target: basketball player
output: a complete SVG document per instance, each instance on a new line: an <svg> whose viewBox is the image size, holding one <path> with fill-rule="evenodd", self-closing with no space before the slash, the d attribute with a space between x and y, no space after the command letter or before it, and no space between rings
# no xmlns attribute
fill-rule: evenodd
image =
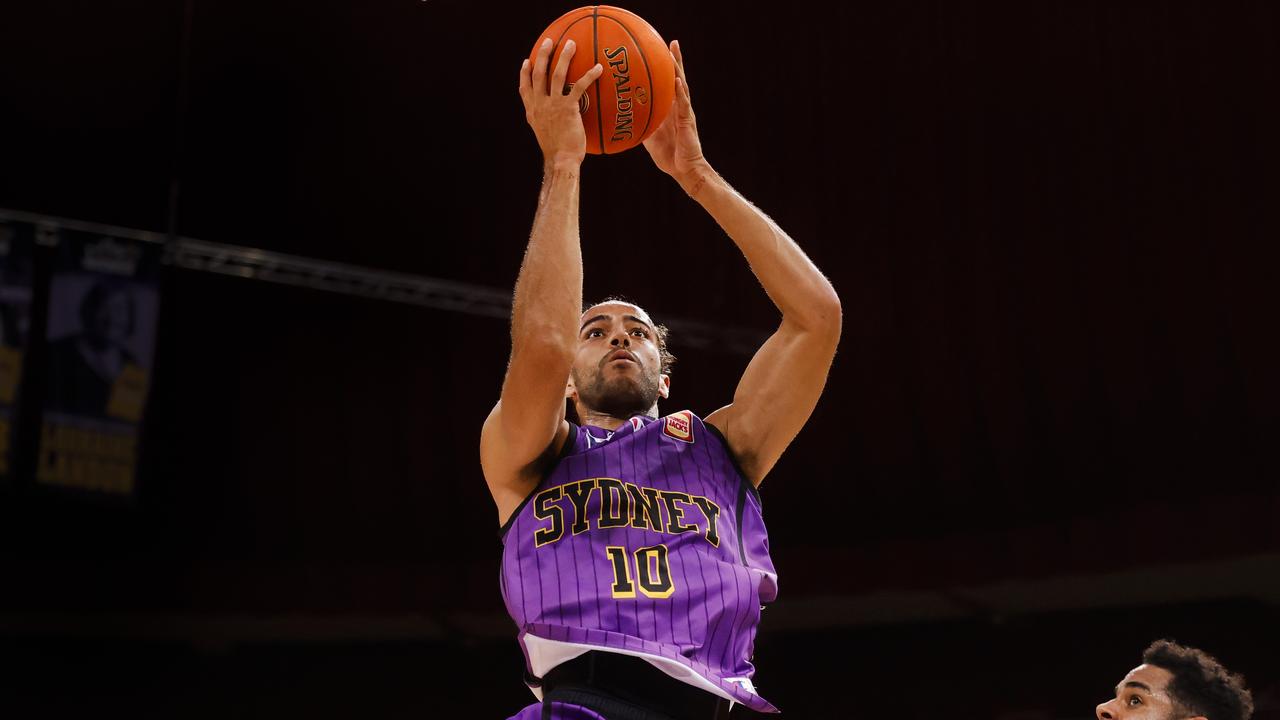
<svg viewBox="0 0 1280 720"><path fill-rule="evenodd" d="M1243 678L1230 673L1213 658L1202 651L1161 639L1148 646L1143 655L1143 664L1129 672L1115 689L1115 697L1096 706L1097 720L1248 720L1253 712L1252 694L1245 688Z"/></svg>
<svg viewBox="0 0 1280 720"><path fill-rule="evenodd" d="M841 305L831 285L786 233L717 175L702 153L679 46L670 44L677 63L676 96L670 118L644 143L655 164L707 210L739 248L782 316L781 324L748 364L730 404L702 418L686 410L659 417L658 402L671 391L664 329L636 304L609 301L582 310L582 265L578 229L579 178L586 142L577 99L603 72L597 64L562 95L573 46L567 43L549 76L550 39L520 71L520 92L529 122L544 155L544 177L534 223L514 293L511 354L499 401L483 425L480 460L503 530L502 591L526 658L526 681L543 702L526 708L514 718L713 720L737 702L758 711L777 712L753 687L751 655L761 607L776 596L776 576L768 551L757 488L809 417L823 389L841 331ZM631 250L618 272L650 273L659 267L659 257ZM566 421L566 398L572 403L581 426Z"/></svg>

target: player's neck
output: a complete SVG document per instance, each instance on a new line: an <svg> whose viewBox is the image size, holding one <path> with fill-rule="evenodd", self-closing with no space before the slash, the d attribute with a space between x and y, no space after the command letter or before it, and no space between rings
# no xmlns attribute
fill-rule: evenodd
<svg viewBox="0 0 1280 720"><path fill-rule="evenodd" d="M616 430L629 421L632 416L618 417L580 406L577 409L580 425L597 427L612 431ZM633 414L642 414L657 419L657 403L646 412Z"/></svg>

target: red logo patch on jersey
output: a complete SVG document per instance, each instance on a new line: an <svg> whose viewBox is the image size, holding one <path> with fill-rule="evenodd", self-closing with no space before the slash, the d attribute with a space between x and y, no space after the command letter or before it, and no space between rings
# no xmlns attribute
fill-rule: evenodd
<svg viewBox="0 0 1280 720"><path fill-rule="evenodd" d="M694 443L692 431L692 417L691 412L686 410L675 413L664 418L664 426L663 430L664 434L676 440L688 443Z"/></svg>

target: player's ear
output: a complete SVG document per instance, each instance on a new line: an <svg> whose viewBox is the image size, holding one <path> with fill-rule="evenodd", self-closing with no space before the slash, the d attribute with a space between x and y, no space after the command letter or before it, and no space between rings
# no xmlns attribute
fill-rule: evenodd
<svg viewBox="0 0 1280 720"><path fill-rule="evenodd" d="M577 394L576 387L573 381L572 376L566 381L565 396L566 399L577 402Z"/></svg>
<svg viewBox="0 0 1280 720"><path fill-rule="evenodd" d="M659 397L665 399L669 397L670 385L670 376L665 374L659 374L659 382L658 391Z"/></svg>

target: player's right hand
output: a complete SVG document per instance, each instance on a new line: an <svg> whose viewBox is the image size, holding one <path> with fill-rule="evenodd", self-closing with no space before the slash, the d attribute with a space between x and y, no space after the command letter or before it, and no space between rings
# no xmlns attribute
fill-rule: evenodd
<svg viewBox="0 0 1280 720"><path fill-rule="evenodd" d="M603 67L598 63L575 81L567 94L563 92L569 63L576 50L576 44L571 40L567 41L549 77L547 71L553 44L551 38L546 38L539 47L532 67L527 58L521 66L519 90L525 109L526 119L533 130L548 166L561 162L582 162L586 149L586 137L579 109L579 98L602 75Z"/></svg>

